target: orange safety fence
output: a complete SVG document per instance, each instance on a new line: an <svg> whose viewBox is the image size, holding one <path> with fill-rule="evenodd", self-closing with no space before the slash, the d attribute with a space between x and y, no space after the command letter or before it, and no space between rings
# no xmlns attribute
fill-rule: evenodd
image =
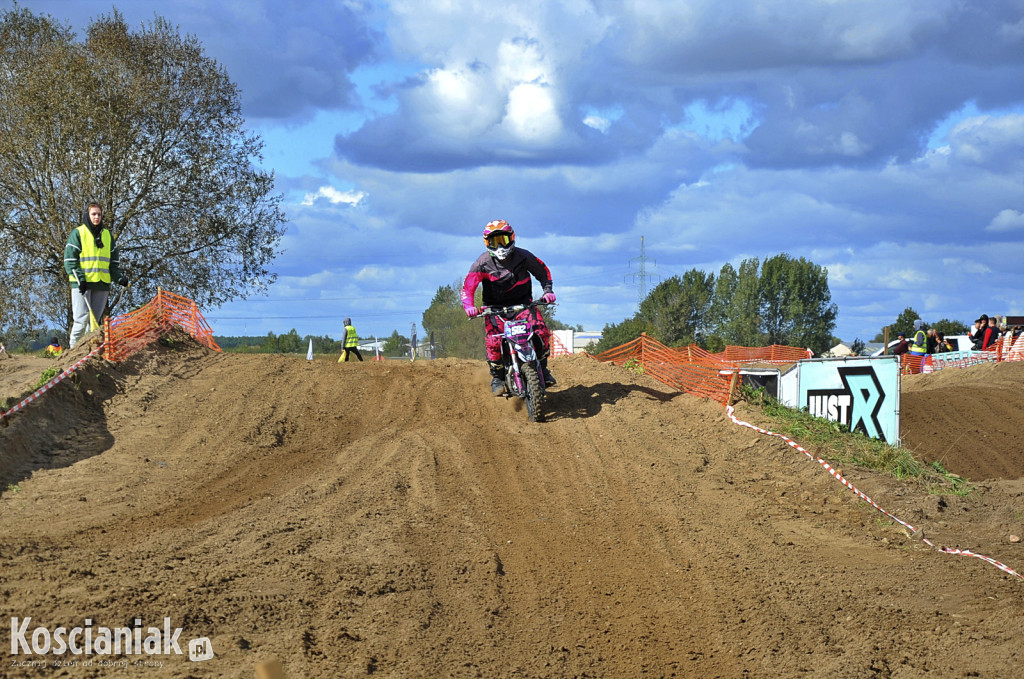
<svg viewBox="0 0 1024 679"><path fill-rule="evenodd" d="M752 364L790 364L813 357L811 350L781 345L762 347L727 346L723 352L712 354L694 344L678 348L669 348L644 333L636 339L593 356L596 360L622 365L634 364L643 368L643 372L664 383L687 393L706 397L725 404L730 397L732 376L742 366ZM966 367L980 363L1024 360L1024 334L1016 338L1002 337L990 350L932 354L924 356L900 355L901 374L930 373L948 367Z"/></svg>
<svg viewBox="0 0 1024 679"><path fill-rule="evenodd" d="M105 359L112 361L122 360L155 341L174 327L178 327L188 333L200 343L216 351L222 351L213 338L213 332L194 301L166 290L159 289L155 298L145 305L131 312L111 318L104 319Z"/></svg>
<svg viewBox="0 0 1024 679"><path fill-rule="evenodd" d="M639 338L618 347L612 348L593 357L600 361L626 365L634 362L642 367L645 373L667 385L684 392L726 404L730 395L732 374L737 370L738 365L726 360L720 355L712 354L693 344L679 348L669 348L643 333Z"/></svg>
<svg viewBox="0 0 1024 679"><path fill-rule="evenodd" d="M918 356L907 353L900 356L901 374L905 375L923 373L931 373L949 367L965 368L974 365L991 362L1018 361L1024 360L1024 334L1015 338L1002 336L992 347L983 351L962 351L938 353Z"/></svg>
<svg viewBox="0 0 1024 679"><path fill-rule="evenodd" d="M813 352L807 349L803 349L782 345L771 345L766 347L754 347L728 346L718 355L724 360L736 363L794 363L804 359L813 357Z"/></svg>

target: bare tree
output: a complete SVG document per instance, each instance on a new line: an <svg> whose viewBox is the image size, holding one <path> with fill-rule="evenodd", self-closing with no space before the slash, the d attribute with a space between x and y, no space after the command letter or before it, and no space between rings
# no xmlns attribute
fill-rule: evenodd
<svg viewBox="0 0 1024 679"><path fill-rule="evenodd" d="M63 267L63 250L69 231L82 222L80 214L90 200L100 203L121 251L121 267L134 282L122 295L113 295L112 307L144 303L160 285L211 307L264 290L277 276L267 269L278 251L285 218L279 207L281 195L273 195L274 177L254 165L261 159L262 140L244 130L238 89L193 36L183 37L161 17L132 33L117 10L90 23L83 41L53 19L16 8L0 16L0 328L48 323L70 325L69 283Z"/></svg>

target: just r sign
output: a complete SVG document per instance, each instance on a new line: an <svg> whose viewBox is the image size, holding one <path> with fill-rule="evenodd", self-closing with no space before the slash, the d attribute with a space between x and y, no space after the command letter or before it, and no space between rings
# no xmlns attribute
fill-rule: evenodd
<svg viewBox="0 0 1024 679"><path fill-rule="evenodd" d="M828 359L801 361L799 376L800 403L810 414L844 424L852 431L858 431L891 444L899 444L899 364L894 358L884 356L844 359Z"/></svg>

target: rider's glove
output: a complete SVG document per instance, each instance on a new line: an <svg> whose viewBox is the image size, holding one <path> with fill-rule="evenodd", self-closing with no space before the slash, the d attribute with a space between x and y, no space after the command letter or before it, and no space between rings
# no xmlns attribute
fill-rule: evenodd
<svg viewBox="0 0 1024 679"><path fill-rule="evenodd" d="M464 308L465 312L469 318L474 318L479 315L480 311L478 307L471 305L465 305Z"/></svg>
<svg viewBox="0 0 1024 679"><path fill-rule="evenodd" d="M555 294L552 292L546 292L541 299L542 302L550 304L554 303L556 300Z"/></svg>

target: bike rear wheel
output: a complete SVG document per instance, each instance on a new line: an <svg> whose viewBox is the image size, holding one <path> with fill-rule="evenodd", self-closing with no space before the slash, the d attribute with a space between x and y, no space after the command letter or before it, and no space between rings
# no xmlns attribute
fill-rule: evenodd
<svg viewBox="0 0 1024 679"><path fill-rule="evenodd" d="M530 421L535 422L541 422L544 420L543 411L543 406L545 395L541 388L540 379L535 366L532 364L526 363L521 366L521 371L524 378L526 389L525 399L528 416Z"/></svg>

